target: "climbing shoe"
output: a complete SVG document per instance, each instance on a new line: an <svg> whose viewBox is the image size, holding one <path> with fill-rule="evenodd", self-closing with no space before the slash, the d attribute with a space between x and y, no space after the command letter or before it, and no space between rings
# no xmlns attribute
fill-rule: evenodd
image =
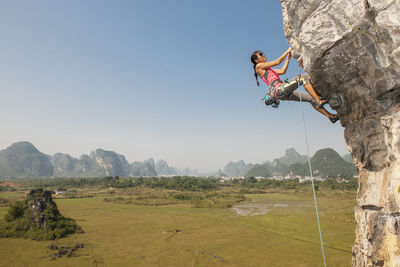
<svg viewBox="0 0 400 267"><path fill-rule="evenodd" d="M332 123L336 123L339 119L339 116L337 115L333 116L335 117L329 118Z"/></svg>

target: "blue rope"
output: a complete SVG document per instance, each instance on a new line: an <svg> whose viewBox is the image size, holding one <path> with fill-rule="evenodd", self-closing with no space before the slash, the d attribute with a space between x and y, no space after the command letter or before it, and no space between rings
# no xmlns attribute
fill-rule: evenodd
<svg viewBox="0 0 400 267"><path fill-rule="evenodd" d="M312 184L312 188L316 213L317 220L319 233L321 246L323 259L324 265L325 267L327 266L326 264L324 248L320 224L319 217L317 202L316 197L314 185L314 181L310 160L310 155L309 150L308 137L306 129L305 119L302 101L301 93L299 93L301 110L303 121L304 130L306 143L307 149L307 156L310 174ZM298 87L300 87L300 76L301 70L299 67Z"/></svg>

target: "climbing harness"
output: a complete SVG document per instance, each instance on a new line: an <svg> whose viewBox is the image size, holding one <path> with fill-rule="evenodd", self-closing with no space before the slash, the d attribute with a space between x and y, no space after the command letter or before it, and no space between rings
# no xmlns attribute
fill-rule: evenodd
<svg viewBox="0 0 400 267"><path fill-rule="evenodd" d="M268 87L266 94L263 99L265 104L265 105L269 106L270 105L274 108L278 108L280 103L280 101L277 95L275 84L279 82L282 83L283 83L279 78L275 80L270 83L268 83L267 79L269 72L268 68L262 79L267 85ZM273 92L271 97L269 92Z"/></svg>
<svg viewBox="0 0 400 267"><path fill-rule="evenodd" d="M304 112L302 102L301 94L299 94L300 98L300 104L303 122L305 138L306 142L307 150L307 156L310 174L311 179L314 202L316 213L318 227L322 252L323 259L324 265L325 267L327 266L326 264L324 248L320 224L319 217L317 202L316 197L314 185L314 181L313 174L310 161L310 155L309 150L308 137L306 128ZM298 79L298 87L300 87L300 81L301 67L299 67Z"/></svg>

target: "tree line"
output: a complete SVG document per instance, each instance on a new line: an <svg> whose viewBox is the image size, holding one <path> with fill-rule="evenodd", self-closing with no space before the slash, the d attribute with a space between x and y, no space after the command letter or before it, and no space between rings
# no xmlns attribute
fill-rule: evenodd
<svg viewBox="0 0 400 267"><path fill-rule="evenodd" d="M30 182L33 187L48 188L62 187L71 188L80 188L96 186L105 188L109 187L120 188L143 187L154 188L159 188L183 191L209 191L221 189L222 187L237 186L244 188L266 189L270 188L293 189L300 189L311 185L310 181L300 183L298 179L285 180L257 179L254 177L250 177L243 179L234 179L230 181L226 181L222 182L219 178L208 178L187 176L165 177L141 178L121 178L117 176L109 176L101 178L44 178L31 180ZM356 190L358 185L358 178L351 178L342 183L333 178L329 178L323 181L314 181L316 188L321 187L334 190Z"/></svg>

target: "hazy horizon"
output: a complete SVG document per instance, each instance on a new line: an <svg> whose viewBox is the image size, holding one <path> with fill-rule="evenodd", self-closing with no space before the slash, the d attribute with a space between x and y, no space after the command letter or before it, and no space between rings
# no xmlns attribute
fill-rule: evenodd
<svg viewBox="0 0 400 267"><path fill-rule="evenodd" d="M218 168L214 169L204 169L198 168L191 166L176 166L172 164L166 160L162 158L151 157L140 159L135 159L131 160L124 154L114 150L110 149L105 149L102 147L97 147L85 153L77 155L70 154L63 151L59 151L52 153L48 153L45 151L43 151L33 143L29 141L25 140L17 141L12 143L24 142L28 142L35 146L40 152L53 157L57 153L61 153L70 155L71 157L78 158L83 155L88 155L92 152L98 149L102 149L108 151L112 151L119 154L123 155L129 163L136 161L142 162L151 158L156 162L160 160L164 160L168 163L169 167L177 168L181 170L187 168L201 172L215 172L224 168L227 163L232 162L237 162L243 160L246 164L250 163L257 164L263 163L268 161L272 161L277 158L283 157L286 150L292 148L292 147L285 148L280 155L273 158L263 160L259 162L255 162L247 161L243 159L234 160L230 160L226 161L223 165ZM306 155L306 153L301 153L298 149L294 148L298 153L302 155ZM3 148L0 147L0 151L4 150L12 144L8 146ZM338 152L342 157L348 153L342 155ZM315 152L310 155L311 158ZM319 148L322 149L324 148Z"/></svg>
<svg viewBox="0 0 400 267"><path fill-rule="evenodd" d="M261 100L266 89L262 83L257 87L249 57L253 51L261 49L272 59L279 57L288 47L283 31L281 9L279 1L261 3L254 1L235 3L227 1L211 1L191 2L177 1L90 1L80 2L58 1L5 1L0 3L2 41L0 45L3 55L0 71L0 94L3 101L0 110L2 114L0 146L3 150L14 142L24 140L29 141L45 154L60 152L76 157L99 148L124 154L129 162L150 158L166 160L170 166L181 168L189 167L200 170L218 170L230 161L243 160L247 162L258 163L282 156L286 148L294 147L300 154L306 154L304 135L299 103L285 102L277 109L267 108ZM320 148L331 147L343 156L347 152L340 123L332 124L308 104L304 104L311 156ZM292 60L285 79L297 75L297 62ZM268 25L268 32L259 30L263 24ZM254 10L263 10L260 15Z"/></svg>

